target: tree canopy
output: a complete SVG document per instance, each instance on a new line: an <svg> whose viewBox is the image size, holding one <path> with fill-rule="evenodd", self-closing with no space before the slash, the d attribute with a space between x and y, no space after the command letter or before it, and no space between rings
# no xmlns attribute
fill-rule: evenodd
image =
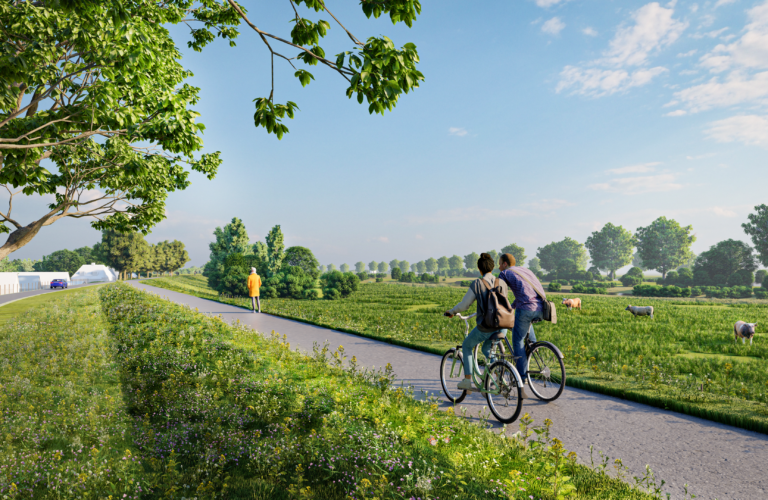
<svg viewBox="0 0 768 500"><path fill-rule="evenodd" d="M629 230L624 229L622 226L616 226L611 223L607 223L600 231L593 232L591 236L586 239L585 246L589 251L591 260L597 268L610 271L611 279L615 279L615 271L631 263L635 244L635 239Z"/></svg>
<svg viewBox="0 0 768 500"><path fill-rule="evenodd" d="M465 255L463 260L465 268L470 271L473 271L477 270L477 263L479 259L479 255L475 252Z"/></svg>
<svg viewBox="0 0 768 500"><path fill-rule="evenodd" d="M512 243L502 248L501 251L502 254L506 253L510 253L515 257L516 265L521 267L525 265L525 262L527 257L524 248L516 244Z"/></svg>
<svg viewBox="0 0 768 500"><path fill-rule="evenodd" d="M538 248L537 255L540 262L540 266L548 271L559 270L566 268L570 272L574 266L578 269L585 269L588 260L586 250L582 244L566 236L562 241L557 242L553 242L543 247Z"/></svg>
<svg viewBox="0 0 768 500"><path fill-rule="evenodd" d="M759 259L763 266L768 266L768 205L762 204L755 207L755 213L748 215L748 222L741 225L744 230L751 238L757 252Z"/></svg>
<svg viewBox="0 0 768 500"><path fill-rule="evenodd" d="M636 232L636 245L644 268L649 269L654 269L662 273L664 279L668 271L675 269L688 260L690 256L690 246L696 240L695 236L690 234L693 226L681 226L677 221L661 216L648 226L638 228Z"/></svg>
<svg viewBox="0 0 768 500"><path fill-rule="evenodd" d="M34 265L34 270L42 272L67 272L70 276L76 273L86 262L80 254L74 251L65 249L56 251L48 255L44 256L43 259Z"/></svg>
<svg viewBox="0 0 768 500"><path fill-rule="evenodd" d="M728 239L715 244L708 250L700 254L697 258L693 268L694 278L697 284L708 285L724 285L735 280L740 284L747 280L738 277L731 279L734 274L742 270L752 274L759 266L753 250L748 244L738 240ZM745 276L742 272L739 276Z"/></svg>
<svg viewBox="0 0 768 500"><path fill-rule="evenodd" d="M401 95L417 88L424 77L416 68L419 59L415 44L405 43L399 50L387 36L371 37L362 42L341 24L321 0L290 0L283 5L293 15L291 32L281 37L257 28L268 20L249 17L247 8L232 0L170 0L156 3L131 0L92 2L72 2L11 0L0 5L5 41L0 50L0 182L12 196L43 194L53 199L30 224L17 220L10 203L0 214L0 233L10 233L0 250L0 259L30 242L42 228L66 217L92 219L93 228L146 233L165 217L165 203L168 193L188 187L189 169L213 178L221 162L219 153L201 154L203 125L196 122L199 90L184 82L192 74L180 64L181 54L167 27L183 23L191 28L188 46L199 51L218 37L234 45L242 24L255 33L271 56L272 85L267 96L255 98L254 125L280 138L289 131L282 119L293 118L298 107L294 101L275 102L275 59L284 60L304 87L315 77L293 62L326 67L347 82L346 96L368 104L369 114L394 109ZM418 0L387 0L361 3L366 17L388 15L393 23L403 22L410 27L422 9ZM332 24L322 19L309 20L298 13L301 8L330 16L353 46L329 59L319 42L326 37ZM280 46L293 52L283 55Z"/></svg>
<svg viewBox="0 0 768 500"><path fill-rule="evenodd" d="M290 266L297 266L303 269L305 273L316 278L320 276L319 263L312 252L307 248L299 246L293 246L285 250L283 264Z"/></svg>

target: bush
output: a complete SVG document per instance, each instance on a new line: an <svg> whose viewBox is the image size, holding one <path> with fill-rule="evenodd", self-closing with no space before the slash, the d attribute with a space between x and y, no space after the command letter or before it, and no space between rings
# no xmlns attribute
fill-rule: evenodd
<svg viewBox="0 0 768 500"><path fill-rule="evenodd" d="M588 286L578 283L574 285L573 284L572 293L597 294L606 294L606 288L602 287Z"/></svg>
<svg viewBox="0 0 768 500"><path fill-rule="evenodd" d="M217 280L208 280L214 282L213 286L216 291L236 296L248 296L247 281L251 266L254 267L261 276L263 281L266 273L265 266L257 255L243 255L238 253L229 255L224 261L223 266L223 271L219 276Z"/></svg>
<svg viewBox="0 0 768 500"><path fill-rule="evenodd" d="M643 271L641 268L637 267L633 267L624 275L640 276L638 277L643 278Z"/></svg>
<svg viewBox="0 0 768 500"><path fill-rule="evenodd" d="M367 272L359 272L361 273L356 273L357 277L362 281L366 280L370 277L369 276Z"/></svg>
<svg viewBox="0 0 768 500"><path fill-rule="evenodd" d="M550 283L549 283L547 291L552 292L560 292L562 287L560 283L556 282L552 282Z"/></svg>
<svg viewBox="0 0 768 500"><path fill-rule="evenodd" d="M761 284L763 288L768 289L768 276L767 276L762 280Z"/></svg>
<svg viewBox="0 0 768 500"><path fill-rule="evenodd" d="M678 270L678 284L684 286L688 286L693 284L693 272L688 268L682 268Z"/></svg>
<svg viewBox="0 0 768 500"><path fill-rule="evenodd" d="M631 286L638 287L643 281L643 277L635 275L631 275L628 273L621 277L620 280L623 286L627 287Z"/></svg>
<svg viewBox="0 0 768 500"><path fill-rule="evenodd" d="M768 299L768 290L763 288L755 288L754 290L754 294L756 298L761 299Z"/></svg>
<svg viewBox="0 0 768 500"><path fill-rule="evenodd" d="M397 281L401 279L402 275L402 271L398 268L394 268L391 272L391 277L392 279Z"/></svg>
<svg viewBox="0 0 768 500"><path fill-rule="evenodd" d="M313 288L314 289L308 289L304 290L304 298L308 300L315 300L319 298L319 292L318 290Z"/></svg>
<svg viewBox="0 0 768 500"><path fill-rule="evenodd" d="M307 273L302 267L296 266L283 266L282 270L274 276L263 280L263 285L261 291L261 295L266 298L279 298L303 299L308 298L306 292L315 288L316 281L313 275Z"/></svg>
<svg viewBox="0 0 768 500"><path fill-rule="evenodd" d="M640 284L633 287L633 294L637 296L652 297L688 297L692 295L692 290L686 287L670 286L645 285Z"/></svg>
<svg viewBox="0 0 768 500"><path fill-rule="evenodd" d="M378 283L383 282L383 278L379 277L377 277L375 281Z"/></svg>
<svg viewBox="0 0 768 500"><path fill-rule="evenodd" d="M690 293L690 297L697 297L702 295L703 293L701 288L699 287L692 287Z"/></svg>
<svg viewBox="0 0 768 500"><path fill-rule="evenodd" d="M324 298L328 300L334 300L345 297L358 290L360 280L356 275L350 272L342 273L339 271L333 271L323 275L320 279Z"/></svg>

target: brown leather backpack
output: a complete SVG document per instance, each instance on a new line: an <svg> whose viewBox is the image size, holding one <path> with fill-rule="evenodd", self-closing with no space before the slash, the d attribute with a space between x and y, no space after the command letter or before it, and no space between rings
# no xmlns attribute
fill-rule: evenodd
<svg viewBox="0 0 768 500"><path fill-rule="evenodd" d="M492 289L486 280L481 278L482 283L485 285L488 295L482 323L483 327L490 329L513 329L515 316L514 311L508 298L499 285L499 278L496 278Z"/></svg>

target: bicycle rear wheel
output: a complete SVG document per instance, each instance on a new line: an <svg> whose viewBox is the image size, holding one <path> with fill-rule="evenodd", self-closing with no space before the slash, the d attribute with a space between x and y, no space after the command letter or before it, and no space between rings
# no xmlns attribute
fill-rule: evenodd
<svg viewBox="0 0 768 500"><path fill-rule="evenodd" d="M529 385L532 391L540 400L548 402L555 400L561 395L564 389L566 376L564 365L562 360L551 346L547 344L534 345L528 356L528 370L527 377Z"/></svg>
<svg viewBox="0 0 768 500"><path fill-rule="evenodd" d="M521 386L518 382L519 375L516 377L516 369L509 363L505 361L496 361L487 369L486 374L484 388L489 407L494 416L502 423L511 423L517 419L522 409L522 399Z"/></svg>
<svg viewBox="0 0 768 500"><path fill-rule="evenodd" d="M457 384L464 379L463 360L461 353L455 349L450 349L444 355L441 362L440 373L441 385L446 396L452 403L457 404L464 400L467 394L466 390L457 389Z"/></svg>

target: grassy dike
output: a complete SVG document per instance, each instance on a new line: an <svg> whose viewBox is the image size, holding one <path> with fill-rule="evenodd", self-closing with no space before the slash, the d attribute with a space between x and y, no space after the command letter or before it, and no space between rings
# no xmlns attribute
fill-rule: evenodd
<svg viewBox="0 0 768 500"><path fill-rule="evenodd" d="M343 348L331 353L318 345L311 356L300 353L276 335L268 338L246 328L226 323L121 284L104 287L99 291L121 381L124 404L131 418L126 434L145 469L139 474L149 491L141 498L375 499L510 498L638 499L659 497L658 489L649 477L637 480L642 486L633 486L609 476L604 468L595 470L580 465L548 431L550 422L536 428L528 418L522 420L520 437L514 440L491 432L450 412L440 412L432 401L416 401L409 392L391 385L394 375L386 370L374 373L359 370L354 358L344 361Z"/></svg>
<svg viewBox="0 0 768 500"><path fill-rule="evenodd" d="M736 319L768 322L768 306L763 303L744 303L720 300L710 301L658 299L641 299L656 308L656 319L634 318L622 309L630 299L613 297L585 297L586 305L583 311L560 311L558 325L541 324L536 328L540 338L553 341L566 354L567 385L634 401L758 432L768 433L768 346L759 334L754 346L735 344L729 330ZM463 292L447 287L416 287L392 285L366 285L351 298L338 301L298 301L279 299L264 301L263 310L271 314L441 355L447 347L460 343L461 333L455 324L441 318L439 312L458 302ZM247 308L251 305L248 299L220 297L200 275L150 280L147 284Z"/></svg>

